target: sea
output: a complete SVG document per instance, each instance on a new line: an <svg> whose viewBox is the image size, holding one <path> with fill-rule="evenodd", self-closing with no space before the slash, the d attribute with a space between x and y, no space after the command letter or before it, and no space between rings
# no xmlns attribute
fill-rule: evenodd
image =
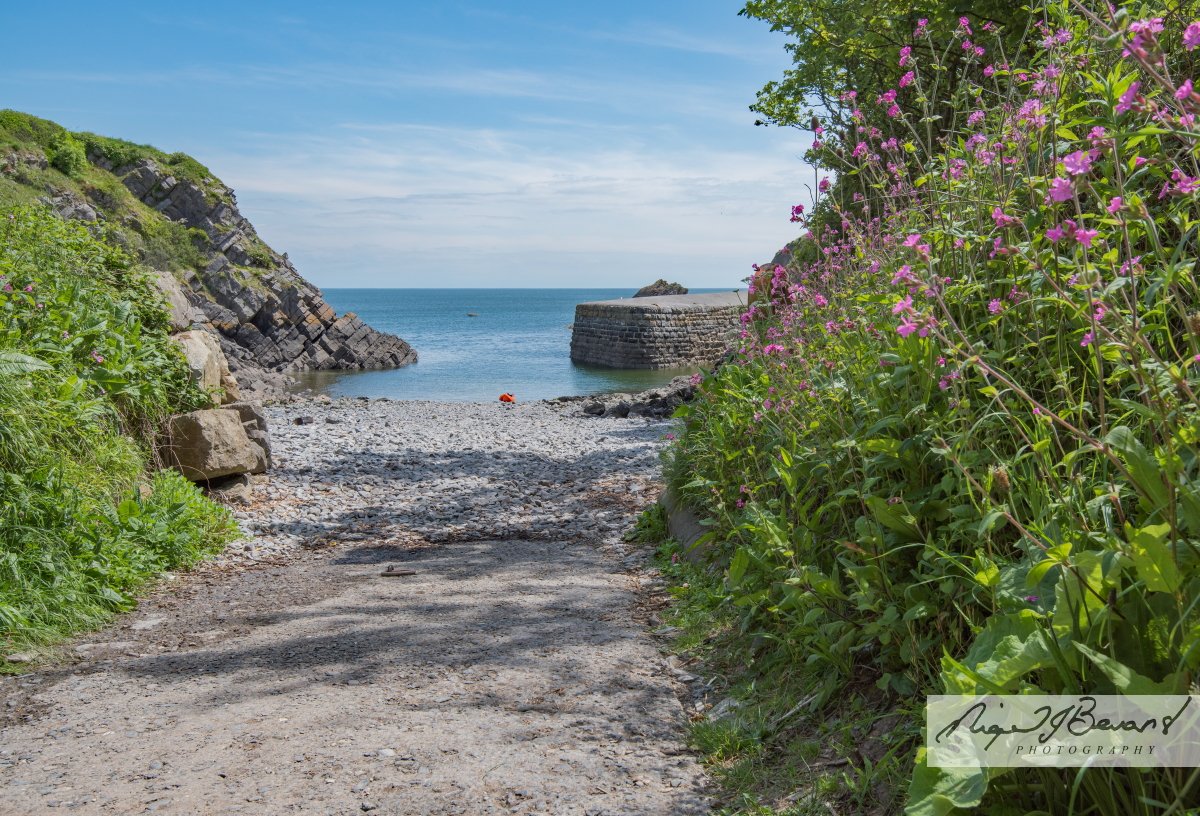
<svg viewBox="0 0 1200 816"><path fill-rule="evenodd" d="M331 288L322 290L327 301L338 313L355 312L373 328L402 337L418 352L419 362L396 370L351 372L307 372L298 376L297 389L332 396L476 402L496 401L501 393L510 393L520 401L616 392L637 392L667 383L672 377L697 371L695 367L659 370L619 370L574 364L570 359L571 326L577 303L632 296L631 289L363 289ZM692 289L696 293L724 290Z"/></svg>

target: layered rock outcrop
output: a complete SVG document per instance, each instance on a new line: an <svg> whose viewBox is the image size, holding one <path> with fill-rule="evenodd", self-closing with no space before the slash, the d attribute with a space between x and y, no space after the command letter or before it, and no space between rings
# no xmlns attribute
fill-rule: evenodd
<svg viewBox="0 0 1200 816"><path fill-rule="evenodd" d="M113 173L136 198L170 220L192 228L192 238L208 261L201 267L178 275L181 291L195 313L188 315L196 327L215 330L231 367L246 391L262 391L263 373L315 369L377 369L403 366L417 361L416 352L402 339L373 329L352 313L338 316L317 288L303 279L286 256L275 252L260 239L251 223L237 209L235 193L212 178L202 184L177 178L152 159L144 158L117 168L101 155L89 156L94 164Z"/></svg>

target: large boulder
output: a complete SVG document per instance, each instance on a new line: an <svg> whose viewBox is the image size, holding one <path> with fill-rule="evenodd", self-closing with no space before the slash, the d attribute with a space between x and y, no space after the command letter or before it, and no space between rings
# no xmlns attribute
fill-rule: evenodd
<svg viewBox="0 0 1200 816"><path fill-rule="evenodd" d="M633 297L645 297L679 295L687 295L689 290L685 287L678 283L672 282L668 282L664 279L658 279L653 283L642 288Z"/></svg>
<svg viewBox="0 0 1200 816"><path fill-rule="evenodd" d="M189 480L200 482L238 474L266 472L270 459L262 446L248 436L239 410L219 408L200 410L172 417L169 422L164 453L168 464L176 468Z"/></svg>
<svg viewBox="0 0 1200 816"><path fill-rule="evenodd" d="M208 392L223 391L224 395L223 402L234 402L241 398L236 381L232 374L218 338L215 334L202 330L191 330L174 335L173 339L183 350L193 379L201 388Z"/></svg>
<svg viewBox="0 0 1200 816"><path fill-rule="evenodd" d="M154 271L154 282L156 286L163 295L168 308L173 331L182 331L190 328L193 324L196 310L186 296L182 287L171 272L159 271Z"/></svg>
<svg viewBox="0 0 1200 816"><path fill-rule="evenodd" d="M245 401L228 404L225 409L237 411L248 438L262 449L267 467L271 467L271 457L272 453L267 423L261 403L256 402Z"/></svg>

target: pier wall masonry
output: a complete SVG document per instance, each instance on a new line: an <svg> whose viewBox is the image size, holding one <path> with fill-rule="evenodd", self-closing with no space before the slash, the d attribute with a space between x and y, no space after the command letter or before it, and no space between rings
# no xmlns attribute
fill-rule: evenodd
<svg viewBox="0 0 1200 816"><path fill-rule="evenodd" d="M712 363L719 359L730 344L739 326L739 317L745 311L746 291L741 290L732 292L632 298L577 304L571 342L571 358L574 362L622 369L658 369Z"/></svg>

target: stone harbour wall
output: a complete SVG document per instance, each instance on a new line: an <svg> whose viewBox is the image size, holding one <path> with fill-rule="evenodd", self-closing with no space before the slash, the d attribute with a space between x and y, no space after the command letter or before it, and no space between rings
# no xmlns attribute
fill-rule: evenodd
<svg viewBox="0 0 1200 816"><path fill-rule="evenodd" d="M577 305L571 343L571 360L578 363L629 369L658 369L713 363L722 356L739 326L739 317L745 311L746 291L740 290L726 293L648 297L592 302Z"/></svg>

